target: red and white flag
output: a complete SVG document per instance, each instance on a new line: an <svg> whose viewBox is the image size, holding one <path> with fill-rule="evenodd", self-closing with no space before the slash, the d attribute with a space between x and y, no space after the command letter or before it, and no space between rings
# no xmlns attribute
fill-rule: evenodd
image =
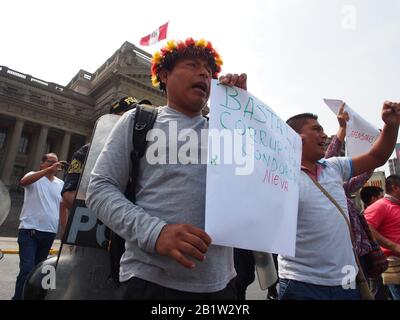
<svg viewBox="0 0 400 320"><path fill-rule="evenodd" d="M156 43L164 39L166 39L167 35L168 23L170 22L168 22L161 26L150 34L140 39L140 45L144 46L148 46Z"/></svg>

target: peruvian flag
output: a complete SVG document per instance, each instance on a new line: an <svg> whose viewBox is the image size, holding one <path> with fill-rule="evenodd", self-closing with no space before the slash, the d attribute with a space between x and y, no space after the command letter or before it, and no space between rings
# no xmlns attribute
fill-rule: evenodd
<svg viewBox="0 0 400 320"><path fill-rule="evenodd" d="M156 43L164 39L166 39L167 35L168 22L161 26L150 34L140 39L140 45L144 46L148 46Z"/></svg>

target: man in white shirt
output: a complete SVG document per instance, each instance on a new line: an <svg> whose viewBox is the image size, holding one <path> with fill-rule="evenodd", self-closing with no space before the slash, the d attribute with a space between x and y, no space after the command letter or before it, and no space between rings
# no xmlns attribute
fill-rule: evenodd
<svg viewBox="0 0 400 320"><path fill-rule="evenodd" d="M345 287L349 280L354 281L358 270L353 251L349 230L345 220L338 209L319 189L312 180L318 181L331 195L337 202L348 217L346 197L342 186L343 182L362 173L383 165L387 160L393 151L397 138L400 119L400 103L385 102L382 111L382 118L385 124L380 136L368 153L352 158L341 158L335 157L324 160L326 135L317 120L317 116L310 114L301 114L291 118L286 122L301 136L303 143L300 184L299 208L295 257L279 256L279 299L320 299L327 300L356 299L360 298L358 290Z"/></svg>
<svg viewBox="0 0 400 320"><path fill-rule="evenodd" d="M20 271L17 277L15 293L12 299L17 300L22 299L24 284L28 275L38 263L46 259L51 248L58 229L59 219L59 213L61 198L61 192L64 182L55 176L57 172L62 170L64 163L58 160L57 154L50 153L43 156L39 171L27 173L20 181L20 185L24 187L24 201L20 217L20 221L18 238L20 262Z"/></svg>

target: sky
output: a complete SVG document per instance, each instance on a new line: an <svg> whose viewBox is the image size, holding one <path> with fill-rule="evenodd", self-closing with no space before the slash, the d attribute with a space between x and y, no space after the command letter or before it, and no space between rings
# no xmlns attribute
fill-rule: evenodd
<svg viewBox="0 0 400 320"><path fill-rule="evenodd" d="M248 73L248 90L269 106L284 120L295 114L309 112L317 114L327 133L334 134L337 129L336 117L323 103L323 98L343 99L353 109L368 121L379 128L384 124L379 116L384 100L400 101L399 75L400 71L400 1L396 0L246 0L203 0L199 1L165 0L139 1L65 0L2 0L0 30L0 64L46 81L66 85L80 69L94 73L126 40L153 54L164 42L148 47L138 45L141 38L169 20L168 39L203 38L211 41L220 53L224 62L222 73Z"/></svg>

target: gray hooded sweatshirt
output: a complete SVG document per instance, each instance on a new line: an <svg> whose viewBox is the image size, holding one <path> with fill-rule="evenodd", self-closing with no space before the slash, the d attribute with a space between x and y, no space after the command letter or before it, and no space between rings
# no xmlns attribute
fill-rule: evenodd
<svg viewBox="0 0 400 320"><path fill-rule="evenodd" d="M214 245L210 246L206 254L206 259L201 262L191 258L197 266L193 269L187 269L171 258L155 253L155 244L161 230L165 224L185 223L205 230L206 164L184 164L180 163L174 164L149 164L147 153L140 161L140 170L137 183L136 205L125 198L124 193L131 169L132 134L135 110L131 110L123 115L113 129L98 159L92 172L86 199L87 206L104 223L126 240L126 250L121 260L120 275L120 282L128 281L133 276L176 290L191 292L215 292L223 289L236 274L234 269L232 248ZM191 118L169 107L162 107L153 128L161 130L166 133L166 157L168 162L170 151L173 159L177 149L172 147L174 143L167 135L176 123L178 134L185 133L185 129L193 129L199 140L196 144L199 159L201 154L200 138L202 129L208 130L208 121L202 116ZM162 151L154 152L154 142L149 142L147 150L160 157ZM175 136L178 151L188 141L179 141Z"/></svg>

